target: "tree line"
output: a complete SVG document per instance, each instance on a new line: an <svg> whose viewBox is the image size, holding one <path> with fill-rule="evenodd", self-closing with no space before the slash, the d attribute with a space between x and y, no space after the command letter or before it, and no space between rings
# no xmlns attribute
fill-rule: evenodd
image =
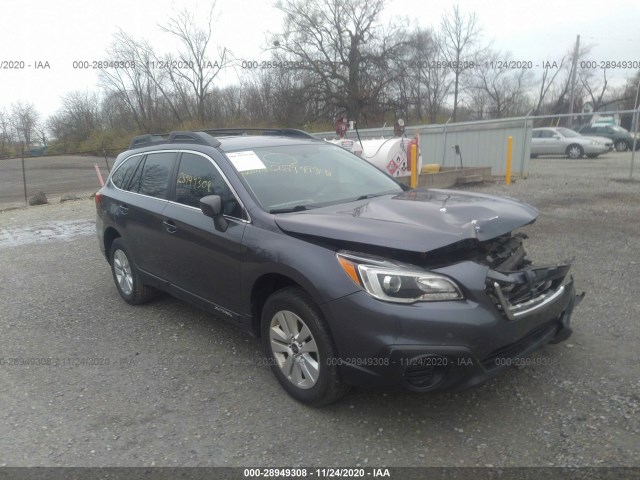
<svg viewBox="0 0 640 480"><path fill-rule="evenodd" d="M612 100L620 100L624 108L633 109L635 86L640 79L640 70L623 88L610 88L606 70L581 69L577 60L587 57L589 45L576 52L570 48L561 58L549 59L538 74L527 62L514 62L510 53L497 50L485 41L480 21L475 13L464 13L457 5L444 14L437 26L423 27L398 17L384 23L385 0L280 0L276 6L285 14L281 30L270 34L265 50L267 61L249 62L236 58L230 48L213 41L215 30L214 3L204 20L185 10L159 28L174 39L178 49L173 53L159 52L144 39L121 30L116 32L106 52L108 63L99 72L99 88L95 91L77 91L64 94L60 111L44 119L33 104L19 101L0 111L0 156L15 155L18 145L47 147L50 153L124 148L133 134L208 127L253 127L284 126L316 131L332 129L335 117L345 114L362 128L381 125L402 118L410 124L487 119L530 114L534 115L568 113L573 64L577 64L573 111L580 111L587 100L595 110ZM239 81L222 86L222 76L236 70Z"/></svg>

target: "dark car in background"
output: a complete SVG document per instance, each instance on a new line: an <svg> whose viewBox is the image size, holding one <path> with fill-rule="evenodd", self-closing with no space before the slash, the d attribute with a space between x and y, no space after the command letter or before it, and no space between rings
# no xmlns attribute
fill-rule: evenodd
<svg viewBox="0 0 640 480"><path fill-rule="evenodd" d="M350 386L402 387L417 391L472 387L496 375L540 346L565 340L571 334L570 317L581 296L576 296L569 263L535 267L524 251L524 234L513 231L536 220L538 210L517 200L450 190L411 190L352 153L297 130L274 129L247 136L254 132L217 130L138 136L119 157L104 187L96 194L98 243L110 266L119 295L131 305L150 301L158 290L167 291L244 328L262 340L269 366L284 389L298 401L317 406L335 402Z"/></svg>
<svg viewBox="0 0 640 480"><path fill-rule="evenodd" d="M633 135L629 131L622 127L615 125L583 125L576 130L582 135L606 137L612 140L612 141L617 152L622 152L633 149L634 139ZM640 144L640 141L635 144Z"/></svg>

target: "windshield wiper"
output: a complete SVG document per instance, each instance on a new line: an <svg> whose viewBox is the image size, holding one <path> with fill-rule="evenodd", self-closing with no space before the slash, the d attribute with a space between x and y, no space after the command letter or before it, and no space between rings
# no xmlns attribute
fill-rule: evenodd
<svg viewBox="0 0 640 480"><path fill-rule="evenodd" d="M367 199L376 197L380 195L381 194L365 194L356 198L355 201Z"/></svg>
<svg viewBox="0 0 640 480"><path fill-rule="evenodd" d="M394 191L385 191L385 192L366 194L362 195L358 197L354 200L353 201L363 200L382 196L387 195L393 193L397 193Z"/></svg>
<svg viewBox="0 0 640 480"><path fill-rule="evenodd" d="M305 205L295 205L297 206L290 207L273 209L269 210L269 213L273 214L284 213L296 212L300 211L309 210L310 208L309 206Z"/></svg>

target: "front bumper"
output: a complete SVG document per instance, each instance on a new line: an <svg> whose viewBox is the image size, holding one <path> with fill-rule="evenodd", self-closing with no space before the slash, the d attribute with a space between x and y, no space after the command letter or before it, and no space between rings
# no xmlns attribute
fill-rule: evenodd
<svg viewBox="0 0 640 480"><path fill-rule="evenodd" d="M612 145L611 147L606 145L586 145L582 148L584 148L584 153L587 155L594 155L599 154L597 155L603 154L608 152L612 149Z"/></svg>
<svg viewBox="0 0 640 480"><path fill-rule="evenodd" d="M378 301L361 291L325 305L330 311L326 312L339 354L337 361L343 379L348 383L362 387L402 387L417 391L470 388L492 378L545 344L566 340L571 334L571 316L574 308L583 297L576 295L573 279L569 277L536 303L514 309L518 315L511 315L493 300L476 283L488 271L478 264L458 266L466 272L474 287L467 289L468 297L464 302L440 302L399 305Z"/></svg>

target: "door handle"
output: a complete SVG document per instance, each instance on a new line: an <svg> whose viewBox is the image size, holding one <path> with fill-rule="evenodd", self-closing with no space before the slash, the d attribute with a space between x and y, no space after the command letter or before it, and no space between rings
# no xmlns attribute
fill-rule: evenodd
<svg viewBox="0 0 640 480"><path fill-rule="evenodd" d="M118 207L120 211L123 215L127 215L129 210L127 206L122 204L118 206Z"/></svg>
<svg viewBox="0 0 640 480"><path fill-rule="evenodd" d="M175 233L178 229L178 227L170 220L163 220L163 225L166 231L171 234Z"/></svg>

